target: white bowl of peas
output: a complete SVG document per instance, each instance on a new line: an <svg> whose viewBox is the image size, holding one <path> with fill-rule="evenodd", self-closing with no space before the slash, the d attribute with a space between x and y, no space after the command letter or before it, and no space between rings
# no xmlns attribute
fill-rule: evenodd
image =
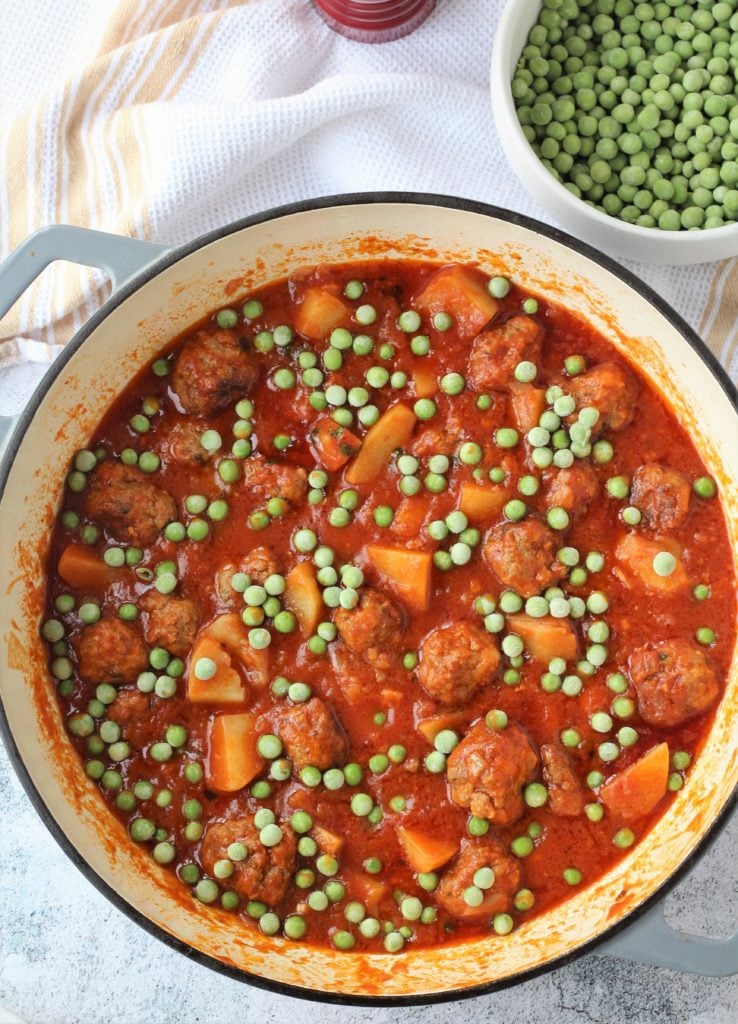
<svg viewBox="0 0 738 1024"><path fill-rule="evenodd" d="M654 263L683 265L727 258L738 254L738 4L708 0L509 0L499 23L492 56L491 91L499 140L517 176L542 208L572 234L615 256Z"/></svg>

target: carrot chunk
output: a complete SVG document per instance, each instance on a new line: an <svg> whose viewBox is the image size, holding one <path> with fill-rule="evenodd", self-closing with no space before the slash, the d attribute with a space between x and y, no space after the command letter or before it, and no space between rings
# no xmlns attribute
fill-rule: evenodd
<svg viewBox="0 0 738 1024"><path fill-rule="evenodd" d="M665 795L667 789L669 766L669 748L667 743L663 742L652 748L638 760L609 780L603 785L599 795L601 800L612 814L620 818L637 819L651 812Z"/></svg>
<svg viewBox="0 0 738 1024"><path fill-rule="evenodd" d="M398 594L412 611L426 611L430 602L432 557L429 552L410 551L403 548L375 544L367 546L366 553L373 566L394 586Z"/></svg>
<svg viewBox="0 0 738 1024"><path fill-rule="evenodd" d="M285 602L296 616L302 632L307 635L312 635L321 619L323 608L322 596L315 578L313 568L309 562L302 562L295 566L288 574L286 578Z"/></svg>
<svg viewBox="0 0 738 1024"><path fill-rule="evenodd" d="M58 564L58 572L64 581L73 587L97 592L105 589L114 581L121 578L122 574L120 570L109 566L89 549L83 545L75 543L70 543L61 554Z"/></svg>
<svg viewBox="0 0 738 1024"><path fill-rule="evenodd" d="M664 538L652 540L635 533L625 534L619 541L615 550L615 556L632 582L639 581L649 588L666 593L672 593L685 589L689 586L689 578L681 561L682 547L673 540ZM673 555L676 561L676 567L670 575L660 576L653 568L654 557L661 552L667 552Z"/></svg>
<svg viewBox="0 0 738 1024"><path fill-rule="evenodd" d="M507 622L510 631L520 636L525 644L526 651L537 660L547 663L556 658L562 658L567 661L575 660L577 656L577 636L569 620L546 616L539 618L531 617L524 613L508 615Z"/></svg>
<svg viewBox="0 0 738 1024"><path fill-rule="evenodd" d="M349 315L349 308L335 295L326 289L318 287L311 287L306 290L294 313L294 324L297 331L302 335L312 340L322 340Z"/></svg>
<svg viewBox="0 0 738 1024"><path fill-rule="evenodd" d="M372 482L386 468L391 452L405 445L410 438L416 422L416 418L412 410L401 404L396 404L386 411L369 430L364 438L362 446L353 462L346 471L346 481L352 484L364 484Z"/></svg>
<svg viewBox="0 0 738 1024"><path fill-rule="evenodd" d="M411 867L418 873L430 872L440 867L453 857L458 851L459 845L458 840L436 836L430 836L415 829L399 826L396 831L404 852L405 857Z"/></svg>
<svg viewBox="0 0 738 1024"><path fill-rule="evenodd" d="M218 715L210 723L208 755L206 761L206 778L209 787L218 792L234 792L241 789L254 779L262 770L264 762L257 750L256 714L248 713Z"/></svg>
<svg viewBox="0 0 738 1024"><path fill-rule="evenodd" d="M468 482L461 485L459 508L472 522L483 522L494 517L509 499L509 492L504 488L499 486L491 487Z"/></svg>
<svg viewBox="0 0 738 1024"><path fill-rule="evenodd" d="M546 407L545 390L533 387L529 384L515 383L510 386L510 391L514 417L519 431L525 434L538 425L540 418Z"/></svg>
<svg viewBox="0 0 738 1024"><path fill-rule="evenodd" d="M344 427L328 417L319 420L311 434L312 448L316 457L326 469L333 471L338 469L348 461L361 447L361 439Z"/></svg>
<svg viewBox="0 0 738 1024"><path fill-rule="evenodd" d="M452 315L459 335L465 339L473 337L494 317L500 305L491 295L478 275L469 268L454 263L441 269L431 277L416 298L415 305L418 310L430 316L442 311Z"/></svg>

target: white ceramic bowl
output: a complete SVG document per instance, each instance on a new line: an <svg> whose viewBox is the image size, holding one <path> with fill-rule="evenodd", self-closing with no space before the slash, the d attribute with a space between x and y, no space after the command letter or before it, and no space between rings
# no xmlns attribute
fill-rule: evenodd
<svg viewBox="0 0 738 1024"><path fill-rule="evenodd" d="M561 226L579 238L617 257L660 264L682 265L714 261L738 255L738 224L705 230L674 233L632 225L597 210L574 196L547 171L524 136L518 120L510 86L517 62L541 7L541 0L508 0L496 33L491 64L491 97L500 143L515 173L531 196Z"/></svg>

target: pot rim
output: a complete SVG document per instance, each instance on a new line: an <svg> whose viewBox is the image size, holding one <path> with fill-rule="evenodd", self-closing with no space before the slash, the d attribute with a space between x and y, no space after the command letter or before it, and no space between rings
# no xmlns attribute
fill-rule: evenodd
<svg viewBox="0 0 738 1024"><path fill-rule="evenodd" d="M18 419L12 441L0 460L0 502L21 441L52 384L72 356L115 308L169 267L207 245L246 228L299 213L344 206L394 204L430 206L460 210L502 221L539 233L602 266L650 303L678 332L703 361L725 393L738 418L738 390L721 364L693 328L660 296L632 272L613 259L566 232L523 214L479 201L441 194L392 191L373 191L322 196L270 208L214 229L174 249L136 274L112 295L71 339L47 370ZM427 994L382 997L323 992L273 980L227 964L187 944L151 921L98 875L65 834L40 795L17 748L0 693L0 734L10 761L34 809L59 846L84 877L118 909L148 933L195 962L228 977L274 993L310 1001L340 1005L385 1007L431 1005L490 994L536 978L595 950L604 941L622 932L673 889L715 840L738 801L738 785L694 849L644 902L592 939L542 965L493 982Z"/></svg>

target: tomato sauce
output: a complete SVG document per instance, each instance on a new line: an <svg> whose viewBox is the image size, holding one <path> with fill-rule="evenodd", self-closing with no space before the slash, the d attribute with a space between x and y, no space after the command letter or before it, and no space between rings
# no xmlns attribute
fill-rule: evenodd
<svg viewBox="0 0 738 1024"><path fill-rule="evenodd" d="M127 822L143 817L157 830L146 845L171 844L173 869L201 898L222 900L241 869L203 889L202 878L213 878L202 849L209 826L270 809L284 831L298 809L340 840L335 871L322 875L313 856L298 853L283 897L267 908L242 894L233 913L252 928L262 919L273 930L300 916L294 937L309 943L376 950L425 946L512 928L596 880L627 851L612 840L628 828L637 842L654 826L690 773L684 762L697 756L717 700L669 728L643 717L630 665L634 650L676 640L700 651L722 687L735 639L735 585L723 510L717 497L703 499L690 490L706 472L693 443L659 393L594 330L564 307L530 295L522 283L509 286L486 331L524 314L541 326L542 340L533 387L569 389L566 357L582 355L585 369L616 363L638 384L632 421L591 435L612 442L611 460L576 459L592 469L597 495L557 533L557 546L578 549L580 570L588 552L600 553L604 567L558 582L567 600L605 593L607 611L568 616L580 654L559 676L575 676L589 646L585 632L595 620L608 625L604 663L580 673L581 692L568 696L561 683L550 693L540 684L549 667L526 651L520 659L502 653L498 671L465 702L442 705L418 681L424 641L435 630L462 621L485 627L476 599L486 594L498 604L507 587L491 568L484 549L490 533L508 521L504 506L477 523L480 535L467 564L431 565L428 608L413 610L403 604L402 581L388 579L367 554L368 543L433 555L455 539L434 540L427 527L458 509L462 485L498 488L526 505L525 519L547 520L547 491L560 468L535 466L524 429L510 449L496 444L497 430L518 427L510 386L475 388L467 375L473 338L454 308L450 327L440 331L426 312L417 332L397 329L399 313L412 309L440 267L426 262L372 261L304 269L233 303L236 325L220 328L215 314L172 345L163 377L149 367L128 387L105 416L88 447L104 463L117 462L125 448L156 453L161 462L145 479L170 494L182 525L208 515L187 513L184 500L193 494L228 504L226 518L211 520L205 539L167 540L162 530L142 549L139 564L114 567L106 586L72 585L59 574L59 559L70 544L81 544L101 563L105 549L135 547L113 526L95 520L87 506L98 465L86 473L79 492L69 489L49 546L47 618L63 625L63 639L49 629L61 707L69 722L91 713L92 732L71 737L84 761L101 763L113 788L100 786L112 812ZM114 681L119 695L109 704L96 703L103 679L80 676L80 641L93 626L80 621L79 607L97 603L102 621L119 620L121 606L136 606L125 624L149 652L142 601L161 562L175 562L176 592L196 608L198 638L217 617L245 607L240 592L223 595L215 580L219 568L237 567L256 548L267 547L283 577L314 554L295 550L295 530L313 530L319 544L333 549L336 568L348 563L364 573L358 594L380 589L405 615L386 656L396 664L386 672L368 654L351 650L340 635L311 649L302 627L281 634L265 620L268 685L254 685L254 674L235 657L229 659L245 693L241 706L191 702L187 694L194 658L183 652L170 696L146 695L146 714L100 734L123 692L139 690L135 677ZM452 425L456 434L444 491L435 494L422 484L429 456L420 457L420 491L410 498L400 493L396 452L369 483L347 484L356 453L328 475L323 494L291 501L261 529L251 528L267 503L243 482L243 468L253 458L312 471L322 466L313 430L334 408L315 410L309 397L331 385L366 389L380 416L397 402L415 408L419 372L431 380L435 415L417 422L403 448L410 452L423 432ZM550 796L541 807L521 801L521 813L508 823L490 822L484 835L470 836L470 809L452 800L446 771L426 767L433 746L419 725L445 714L458 742L493 708L523 729L535 753L575 729L579 742L564 747L588 810L567 818L553 811ZM304 683L335 713L348 743L347 761L362 766L362 781L333 790L305 784L296 768L284 780L270 779L268 758L257 776L233 791L218 793L212 785L212 727L218 715L252 713L255 735L280 735L281 711L294 703L268 686L279 677ZM616 556L617 544L628 534L657 538L660 532L622 521L629 500L610 496L605 483L653 462L678 471L690 484L689 510L662 546L675 551L689 584L672 592L652 589ZM226 484L216 469L234 444L235 398L205 417L186 413L171 372L185 345L226 330L259 373L247 396L253 404L251 454L240 459L242 479ZM455 850L495 842L520 871L514 892L503 893L493 913L454 913L420 882L397 829L450 838ZM282 325L293 325L311 288L331 295L346 307L339 326L373 339L374 351L362 356L349 349L318 388L303 385L298 353L315 352L319 369L330 331L312 340L295 330L289 344L258 352L254 339ZM644 815L614 815L599 798L608 781L664 741L670 753L668 785ZM195 422L198 431L215 430L224 443L214 454L180 461L172 456L172 430ZM187 739L162 763L150 755L172 724L184 727ZM347 526L331 525L328 515L348 488L358 493ZM396 745L406 750L402 762L373 773L368 760ZM377 936L344 913L353 901L380 923ZM308 897L332 880L342 882L344 894L334 886L326 909L312 909ZM378 365L399 376L381 387L369 387L365 372ZM437 382L452 371L466 377L461 394L447 395ZM466 465L456 456L463 441L480 445L481 461ZM415 896L427 911L421 920L403 917L402 899ZM350 807L356 792L370 795L374 816L358 816ZM292 368L297 385L283 390L273 382L276 369ZM182 809L191 800L199 801L201 836ZM632 699L632 713L620 718L611 710L618 696ZM354 413L348 429L363 444L369 430ZM377 314L373 324L357 324L356 309L369 304ZM415 355L409 341L418 334L429 338L429 354ZM145 433L131 428L145 398L149 411ZM392 525L375 525L376 506L394 509ZM466 278L487 291L487 277L475 268L465 268ZM600 733L591 724L596 713L610 715L611 727ZM250 319L240 314L246 297L264 308ZM540 486L535 494L522 494L518 483L533 476ZM348 281L362 282L361 296L350 300L343 291ZM695 641L696 630L709 627L715 635L707 645ZM190 781L184 765L202 765L203 780ZM531 838L532 851L510 852L519 837ZM111 741L125 743L120 761L110 760ZM452 857L435 869L439 879L457 863ZM509 627L487 635L498 649ZM517 788L544 781L539 762L530 780ZM621 692L607 684L616 672L624 675ZM331 607L322 607L321 622L340 618ZM612 761L601 757L602 743L616 746ZM489 470L502 468L502 483L490 483ZM273 444L279 434L289 439L285 451ZM704 601L694 595L698 583L708 588ZM532 908L516 895L530 889ZM382 947L389 932L403 939ZM298 870L306 888L293 883Z"/></svg>

